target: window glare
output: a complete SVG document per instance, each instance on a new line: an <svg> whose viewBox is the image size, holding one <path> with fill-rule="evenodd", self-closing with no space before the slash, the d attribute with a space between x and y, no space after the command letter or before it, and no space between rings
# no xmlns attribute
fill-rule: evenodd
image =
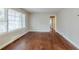
<svg viewBox="0 0 79 59"><path fill-rule="evenodd" d="M5 18L5 9L0 8L0 33L6 32L7 30L7 22Z"/></svg>
<svg viewBox="0 0 79 59"><path fill-rule="evenodd" d="M12 31L18 29L26 27L25 26L25 14L24 14L13 9L8 9L0 8L0 33L6 32L9 31L7 32ZM7 20L6 18L7 16ZM6 11L7 10L9 11ZM7 14L6 15L6 13L7 13Z"/></svg>

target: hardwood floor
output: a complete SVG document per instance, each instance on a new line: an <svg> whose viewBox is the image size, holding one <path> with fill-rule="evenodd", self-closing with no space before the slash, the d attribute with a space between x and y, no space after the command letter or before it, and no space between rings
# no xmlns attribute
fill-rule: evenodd
<svg viewBox="0 0 79 59"><path fill-rule="evenodd" d="M58 35L60 34L57 34L57 33L53 31L54 32L30 32L25 35L17 40L15 41L11 44L2 49L3 50L71 50L76 49L73 45L68 42L68 44L66 44L67 42L66 40L65 42L61 39L63 38L59 38L62 36L59 37Z"/></svg>

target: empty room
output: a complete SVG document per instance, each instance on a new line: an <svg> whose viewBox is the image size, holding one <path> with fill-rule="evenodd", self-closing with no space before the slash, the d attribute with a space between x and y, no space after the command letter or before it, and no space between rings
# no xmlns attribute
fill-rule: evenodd
<svg viewBox="0 0 79 59"><path fill-rule="evenodd" d="M0 8L0 49L3 50L78 50L79 48L79 25L78 27L79 23L79 8Z"/></svg>

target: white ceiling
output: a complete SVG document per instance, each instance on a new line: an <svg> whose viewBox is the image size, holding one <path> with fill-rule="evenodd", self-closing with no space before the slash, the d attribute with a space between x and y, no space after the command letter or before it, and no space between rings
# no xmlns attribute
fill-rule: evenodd
<svg viewBox="0 0 79 59"><path fill-rule="evenodd" d="M55 13L59 12L62 8L25 8L25 10L31 13Z"/></svg>

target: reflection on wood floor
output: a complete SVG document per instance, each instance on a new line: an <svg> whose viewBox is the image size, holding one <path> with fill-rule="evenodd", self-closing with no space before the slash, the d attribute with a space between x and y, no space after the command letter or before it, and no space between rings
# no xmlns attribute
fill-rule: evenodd
<svg viewBox="0 0 79 59"><path fill-rule="evenodd" d="M63 38L61 37L63 36L61 36L57 33L53 31L51 32L30 32L20 38L14 42L2 49L5 50L71 50L76 49L73 45L68 42Z"/></svg>

